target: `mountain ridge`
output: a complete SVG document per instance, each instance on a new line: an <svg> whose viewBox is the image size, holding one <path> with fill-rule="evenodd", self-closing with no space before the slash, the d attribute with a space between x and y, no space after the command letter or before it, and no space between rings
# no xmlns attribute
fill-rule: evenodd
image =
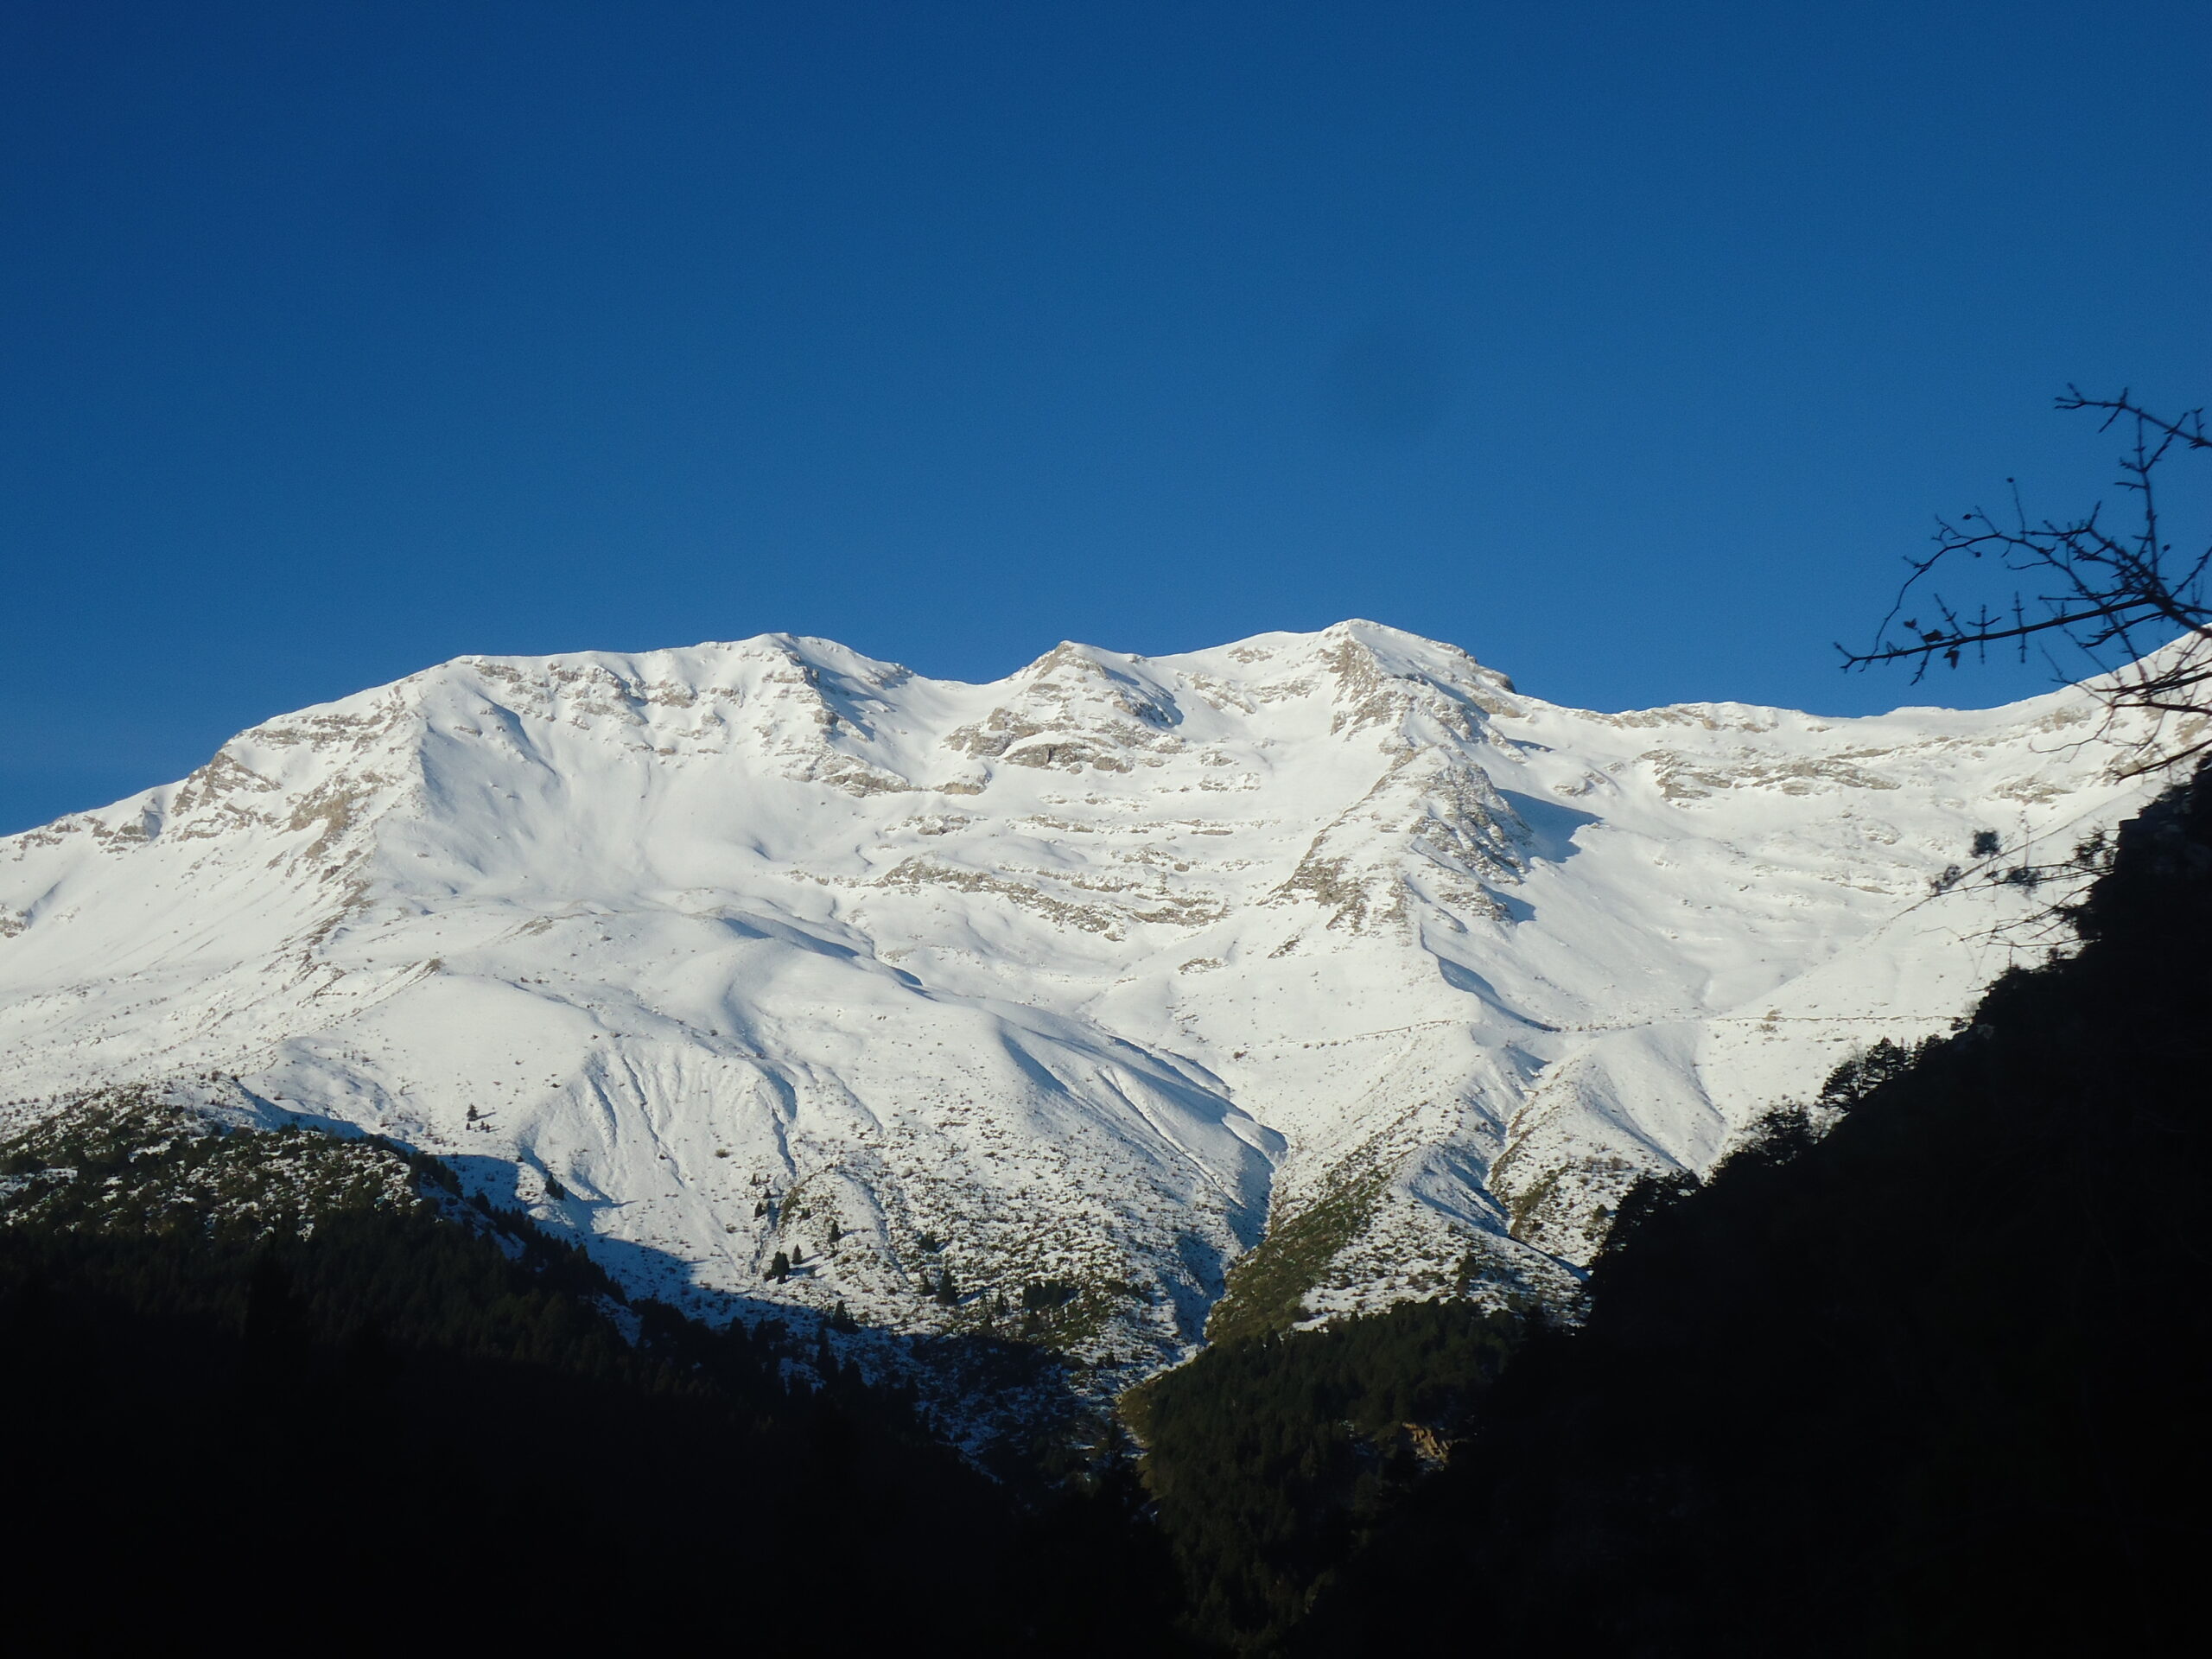
<svg viewBox="0 0 2212 1659"><path fill-rule="evenodd" d="M1761 1108L1810 1089L1857 1044L1942 1029L2013 954L1982 935L2039 902L2017 887L1971 882L1925 903L1977 830L1996 829L2020 857L2116 823L2149 789L2122 776L2080 690L1987 711L1911 710L1841 721L1726 702L1602 715L1543 703L1456 647L1357 621L1152 659L1065 642L1002 681L966 686L789 634L654 652L465 658L243 732L188 779L0 841L0 1095L33 1113L78 1090L157 1080L372 1131L461 1162L467 1179L617 1262L626 1241L662 1264L639 1289L702 1311L778 1304L904 1330L1029 1334L1126 1382L1187 1351L1262 1235L1333 1205L1351 1213L1295 1309L1304 1318L1483 1286L1564 1291L1637 1173L1707 1166Z"/></svg>

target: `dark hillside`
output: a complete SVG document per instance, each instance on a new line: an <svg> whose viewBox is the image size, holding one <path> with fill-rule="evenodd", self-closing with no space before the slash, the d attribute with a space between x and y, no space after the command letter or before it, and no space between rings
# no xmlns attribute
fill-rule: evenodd
<svg viewBox="0 0 2212 1659"><path fill-rule="evenodd" d="M1822 1141L1786 1117L1687 1197L1646 1192L1643 1212L1592 1275L1586 1325L1533 1340L1487 1398L1475 1440L1423 1491L1301 1633L1312 1653L1535 1647L1542 1652L1661 1656L2175 1651L2187 1644L2207 1546L2206 1241L2212 1193L2212 785L2202 776L2125 828L2114 866L2075 917L2083 943L2072 958L2005 977L1987 995L1970 1029L1847 1082L1856 1104Z"/></svg>
<svg viewBox="0 0 2212 1659"><path fill-rule="evenodd" d="M1123 1396L1122 1413L1145 1447L1141 1475L1183 1576L1195 1629L1211 1641L1256 1651L1270 1646L1302 1616L1313 1593L1436 1464L1522 1335L1520 1319L1453 1300L1410 1303L1314 1331L1277 1333L1220 1343Z"/></svg>
<svg viewBox="0 0 2212 1659"><path fill-rule="evenodd" d="M798 1653L863 1652L955 1637L973 1651L1091 1650L1165 1624L1166 1573L1119 1492L1025 1509L914 1427L904 1402L777 1331L709 1332L652 1303L630 1309L591 1262L516 1217L461 1207L442 1166L382 1145L298 1132L223 1131L139 1094L100 1100L0 1147L0 1400L16 1541L2 1558L11 1630L90 1648L216 1624L232 1639L319 1643L356 1630L400 1638L707 1640ZM787 1381L797 1360L817 1382Z"/></svg>

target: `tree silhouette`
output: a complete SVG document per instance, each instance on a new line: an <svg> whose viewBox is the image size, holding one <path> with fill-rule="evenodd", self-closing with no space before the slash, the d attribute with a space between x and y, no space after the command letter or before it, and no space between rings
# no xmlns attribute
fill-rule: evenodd
<svg viewBox="0 0 2212 1659"><path fill-rule="evenodd" d="M2212 535L2198 550L2177 553L2157 480L2158 468L2177 456L2212 454L2201 409L2171 420L2143 408L2125 389L2115 397L2089 397L2070 385L2056 408L2103 413L2102 431L2121 424L2133 430L2133 445L2120 459L2120 486L2135 498L2133 521L2123 528L2108 527L2101 502L2076 519L2031 521L2012 480L2012 503L2004 522L1978 508L1956 521L1939 518L1934 552L1916 560L1870 650L1856 652L1839 645L1847 670L1906 662L1916 684L1936 661L1957 668L1969 653L1984 661L1991 646L2012 647L2024 662L2031 643L2043 648L2058 678L2081 678L2049 648L2065 647L2096 677L2091 687L2112 715L2132 711L2151 716L2146 728L2128 741L2137 754L2131 773L2158 772L2212 752L2212 613L2204 583L2212 563ZM1964 611L1935 587L1936 577L1981 560L2035 587L2017 586L1995 610L1987 599Z"/></svg>

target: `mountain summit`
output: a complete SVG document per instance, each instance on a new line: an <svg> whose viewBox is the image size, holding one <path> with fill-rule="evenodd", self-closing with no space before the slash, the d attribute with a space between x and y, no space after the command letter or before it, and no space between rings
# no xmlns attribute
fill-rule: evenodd
<svg viewBox="0 0 2212 1659"><path fill-rule="evenodd" d="M642 654L466 658L244 732L186 780L0 842L0 1092L22 1113L113 1083L156 1083L234 1105L375 1131L452 1160L473 1187L575 1234L632 1287L712 1312L802 1306L906 1332L1029 1330L1085 1360L1147 1369L1188 1351L1243 1259L1228 1318L1280 1322L1455 1288L1567 1284L1639 1172L1707 1168L1746 1122L1869 1042L1944 1029L2008 958L1989 931L2036 900L1996 883L1930 888L1993 831L2006 864L2056 859L2151 792L2118 776L2088 695L2068 690L1999 709L1834 719L1723 702L1603 715L1545 704L1453 647L1358 620L1154 659L1065 643L1000 683L934 681L825 641L779 635Z"/></svg>

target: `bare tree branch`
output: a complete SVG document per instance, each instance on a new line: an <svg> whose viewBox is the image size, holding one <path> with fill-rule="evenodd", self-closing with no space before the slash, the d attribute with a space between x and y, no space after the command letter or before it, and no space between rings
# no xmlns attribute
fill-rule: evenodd
<svg viewBox="0 0 2212 1659"><path fill-rule="evenodd" d="M2212 753L2212 608L2205 600L2212 543L2177 560L2170 541L2156 473L2170 457L2212 451L2202 410L2171 420L2142 408L2125 389L2115 397L2090 397L2071 385L2056 403L2059 410L2101 412L2101 432L2122 423L2132 429L2133 445L2120 458L2119 486L2136 497L2136 522L2121 533L2107 530L2101 502L2076 520L2031 522L2014 484L2010 521L2003 524L1979 508L1955 522L1939 518L1933 553L1908 562L1909 574L1866 652L1837 645L1847 671L1910 663L1916 684L1937 661L1955 669L1969 653L1984 661L1992 647L2012 647L2024 662L2030 641L2064 641L2097 677L2093 688L2112 715L2133 711L2148 717L2133 738L2136 772L2159 770ZM2000 610L1983 601L1964 613L1935 588L1934 578L1983 561L2033 586L2015 588ZM1929 620L1903 614L1910 605Z"/></svg>

